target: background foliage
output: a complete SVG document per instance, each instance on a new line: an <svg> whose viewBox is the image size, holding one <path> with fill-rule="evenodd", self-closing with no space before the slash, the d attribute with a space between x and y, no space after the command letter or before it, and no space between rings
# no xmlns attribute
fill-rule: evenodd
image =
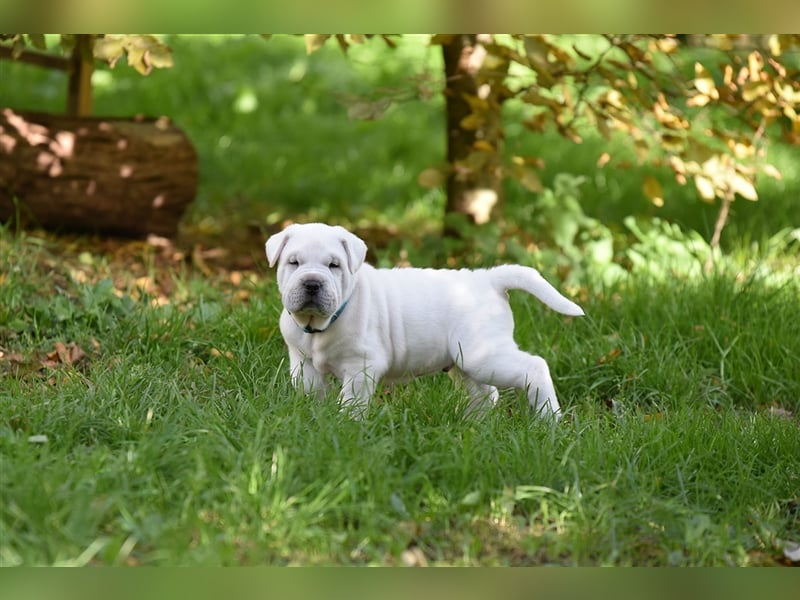
<svg viewBox="0 0 800 600"><path fill-rule="evenodd" d="M293 37L177 36L164 39L173 51L170 56L158 45L126 55L132 65L144 70L143 56L156 56L158 66L177 60L176 68L152 70L147 78L119 66L94 73L97 115L167 114L185 128L197 146L201 162L201 191L185 229L207 233L268 227L290 216L343 221L351 226L390 227L413 233L427 249L440 242L438 229L445 201L441 188L425 189L417 185L420 175L442 161L444 146L441 55L438 47L428 45L428 36L393 38L394 50L377 38L361 44L346 37L347 55L320 36ZM507 207L493 227L473 231L472 242L497 248L500 230L530 251L548 238L547 197L573 197L570 221L584 224L579 234L596 238L598 225L605 228L615 250L635 237L624 219L657 217L712 239L718 206L705 204L702 191L681 187L664 165L666 156L636 167L636 131L647 133L648 127L636 127L623 137L577 116L581 104L590 113L610 103L611 90L590 79L601 63L587 61L587 43L596 55L611 54L608 39L563 36L555 39L525 41L530 52L516 57L551 84L550 99L525 91L526 72L512 69L508 81L519 90L503 106L507 156L529 158L538 169L525 168L521 178L506 180ZM784 179L758 178L759 204L737 201L722 243L729 249L733 240L762 242L793 222L798 177L792 147L777 143L763 148L758 160L784 173ZM3 61L6 102L12 105L60 111L64 89L58 82L65 76ZM710 64L725 56L717 47L688 49L672 59L684 72L694 98L714 92L705 71L692 74L699 64ZM586 63L573 68L586 74L571 83L554 80L569 71L552 60L553 52L566 60ZM661 111L661 119L668 126L679 121L700 129L704 121ZM126 42L119 37L103 41L103 54L113 61ZM749 97L756 116L765 119L761 96ZM639 47L621 39L613 41L635 58ZM654 129L649 143L664 144L664 134ZM580 136L582 144L567 143L557 130L571 137ZM667 45L675 41L643 38L642 43ZM547 128L542 108L560 127ZM438 261L456 248L438 247ZM737 60L749 56L746 48L731 55ZM787 65L796 62L793 54L784 49ZM558 240L562 250L569 235L563 231ZM514 39L494 51L509 52ZM56 39L36 39L38 45L56 43ZM596 221L593 229L577 210ZM536 102L542 105L532 116L530 110ZM496 249L485 260L497 260ZM534 123L544 131L529 132ZM555 42L570 50L556 50ZM375 240L383 247L385 235ZM515 98L529 94L528 102Z"/></svg>

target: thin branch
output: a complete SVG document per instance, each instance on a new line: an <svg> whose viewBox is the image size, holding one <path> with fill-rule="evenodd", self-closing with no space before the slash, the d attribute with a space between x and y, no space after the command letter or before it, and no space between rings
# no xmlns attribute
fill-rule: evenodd
<svg viewBox="0 0 800 600"><path fill-rule="evenodd" d="M12 48L5 46L0 46L0 59L13 60L44 68L60 70L69 72L71 68L70 63L70 59L52 54L25 49L17 56Z"/></svg>

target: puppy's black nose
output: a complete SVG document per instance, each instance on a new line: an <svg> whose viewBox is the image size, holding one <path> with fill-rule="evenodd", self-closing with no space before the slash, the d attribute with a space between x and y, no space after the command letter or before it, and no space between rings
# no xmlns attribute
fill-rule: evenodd
<svg viewBox="0 0 800 600"><path fill-rule="evenodd" d="M321 282L314 280L310 280L303 282L303 286L307 294L311 296L315 295L318 293L322 286Z"/></svg>

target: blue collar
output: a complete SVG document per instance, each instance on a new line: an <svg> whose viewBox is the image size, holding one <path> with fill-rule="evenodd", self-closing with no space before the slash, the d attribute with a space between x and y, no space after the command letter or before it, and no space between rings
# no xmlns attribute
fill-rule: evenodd
<svg viewBox="0 0 800 600"><path fill-rule="evenodd" d="M302 328L298 323L298 325L305 333L310 334L320 333L325 331L337 320L344 310L349 302L350 298L348 298L337 310L330 319L328 324L326 328L320 329L311 328L310 324Z"/></svg>

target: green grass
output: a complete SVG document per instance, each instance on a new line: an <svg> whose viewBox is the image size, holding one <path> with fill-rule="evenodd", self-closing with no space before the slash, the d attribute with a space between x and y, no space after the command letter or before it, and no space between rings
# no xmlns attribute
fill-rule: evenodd
<svg viewBox="0 0 800 600"><path fill-rule="evenodd" d="M596 169L602 143L590 137L580 147L551 136L532 139L509 127L509 149L545 156L544 184L557 191L550 204L509 184L504 226L481 230L464 256L481 265L511 259L533 264L579 299L588 317L563 320L524 295L512 295L519 345L548 359L567 417L557 426L532 419L519 396L505 394L502 407L478 422L463 417L464 398L443 374L384 391L363 423L340 415L332 398L319 404L291 390L278 322L278 293L263 257L263 233L284 218L320 218L372 229L398 228L375 256L382 265L406 256L420 266L458 260L437 233L443 202L442 193L416 187L417 172L442 160L441 98L397 104L379 122L348 121L342 98L385 87L415 90L410 74L438 77L438 53L405 43L396 53L371 44L344 57L333 46L307 58L299 38L173 37L177 66L143 78L121 65L97 78L95 105L97 114L168 114L186 129L198 149L201 171L199 196L184 220L182 235L168 248L16 232L0 227L0 564L207 565L213 564L702 565L784 564L781 540L800 541L800 360L797 196L800 186L791 148L775 145L773 157L787 177L760 187L760 203L737 202L713 268L704 269L716 208L698 202L693 191L665 181L667 206L657 210L640 194L640 170ZM9 106L55 111L64 106L64 76L0 61L0 91ZM227 270L201 251L225 245L255 257L242 271ZM553 232L568 212L584 223L575 238L555 249Z"/></svg>
<svg viewBox="0 0 800 600"><path fill-rule="evenodd" d="M276 564L378 564L535 565L550 564L683 565L772 564L780 560L779 540L800 538L797 497L800 481L798 337L787 325L800 319L797 280L776 287L756 278L737 282L721 273L700 281L667 286L641 278L617 289L599 290L585 301L586 319L562 319L521 294L513 296L519 344L549 358L568 417L558 426L532 419L517 396L505 396L504 406L480 422L463 417L464 399L445 376L418 380L385 392L362 423L341 416L332 398L321 404L297 394L289 385L283 344L277 329L278 299L272 280L255 275L239 287L249 292L246 301L238 300L235 288L189 274L175 275L175 302L156 308L151 297L111 293L124 285L80 281L75 272L104 275L104 257L66 251L50 241L5 232L0 239L0 262L6 275L0 287L0 342L3 386L0 396L0 560L5 564L137 564L141 565ZM73 365L47 359L57 341L84 347L88 356Z"/></svg>

